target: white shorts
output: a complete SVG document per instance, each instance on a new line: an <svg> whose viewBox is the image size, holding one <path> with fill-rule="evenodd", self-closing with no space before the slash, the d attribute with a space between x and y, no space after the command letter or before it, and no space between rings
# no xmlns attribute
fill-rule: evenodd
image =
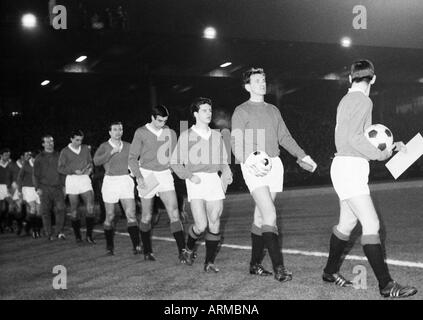
<svg viewBox="0 0 423 320"><path fill-rule="evenodd" d="M369 163L366 159L358 157L340 156L336 156L332 163L330 173L333 186L337 194L341 201L357 196L364 195L369 195L370 191L368 185L369 167Z"/></svg>
<svg viewBox="0 0 423 320"><path fill-rule="evenodd" d="M144 178L150 175L150 174L154 174L155 177L159 183L157 187L156 187L146 195L141 198L150 199L154 197L154 196L158 195L159 192L163 192L175 190L174 184L174 180L171 172L169 169L162 171L154 171L142 168L140 168L141 173Z"/></svg>
<svg viewBox="0 0 423 320"><path fill-rule="evenodd" d="M105 175L104 178L101 191L103 200L106 203L118 203L120 199L134 199L134 189L135 185L133 179L128 175L113 176Z"/></svg>
<svg viewBox="0 0 423 320"><path fill-rule="evenodd" d="M40 204L40 199L35 189L35 187L22 187L22 190L23 200L28 203L36 201L35 202L38 204Z"/></svg>
<svg viewBox="0 0 423 320"><path fill-rule="evenodd" d="M221 200L225 199L225 195L223 191L221 180L218 173L195 172L194 175L198 176L202 181L198 184L194 184L188 179L186 179L186 187L187 191L188 201L189 202L194 199L199 199L207 201L214 201Z"/></svg>
<svg viewBox="0 0 423 320"><path fill-rule="evenodd" d="M82 194L93 190L90 177L87 175L67 175L66 178L65 182L65 186L66 194L75 195Z"/></svg>
<svg viewBox="0 0 423 320"><path fill-rule="evenodd" d="M258 177L252 174L248 171L243 163L241 163L241 168L244 180L250 192L253 192L256 188L265 186L269 187L270 192L283 192L284 172L284 168L281 159L278 157L271 157L272 167L269 173L263 177Z"/></svg>
<svg viewBox="0 0 423 320"><path fill-rule="evenodd" d="M0 201L5 199L9 197L10 197L9 191L8 190L7 185L3 184L0 184Z"/></svg>

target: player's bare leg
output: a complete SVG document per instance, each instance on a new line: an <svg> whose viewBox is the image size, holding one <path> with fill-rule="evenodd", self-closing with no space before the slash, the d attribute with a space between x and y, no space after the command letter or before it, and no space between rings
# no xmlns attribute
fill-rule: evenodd
<svg viewBox="0 0 423 320"><path fill-rule="evenodd" d="M95 222L94 205L94 192L91 190L81 194L80 195L86 207L86 242L91 244L95 244L96 243L93 238L93 234L92 234Z"/></svg>
<svg viewBox="0 0 423 320"><path fill-rule="evenodd" d="M177 197L175 191L171 190L172 191L160 192L159 195L166 209L169 216L170 222L170 228L171 232L175 238L181 263L185 263L182 252L185 248L185 238L183 226L180 220L180 216L178 206Z"/></svg>
<svg viewBox="0 0 423 320"><path fill-rule="evenodd" d="M155 261L155 257L154 257L152 249L151 232L151 224L152 214L154 202L154 198L148 198L150 199L141 198L141 203L142 209L141 220L140 225L141 239L143 246L143 251L145 260Z"/></svg>
<svg viewBox="0 0 423 320"><path fill-rule="evenodd" d="M136 204L134 199L121 199L120 201L124 210L127 220L127 230L130 236L131 241L133 246L133 254L141 254L140 236L140 232L137 219L136 218Z"/></svg>
<svg viewBox="0 0 423 320"><path fill-rule="evenodd" d="M221 238L220 229L220 218L223 211L223 200L218 200L214 201L207 201L206 206L208 225L208 229L205 236L206 248L206 256L204 266L204 270L207 272L213 272L217 273L219 270L214 263L219 247L220 242Z"/></svg>
<svg viewBox="0 0 423 320"><path fill-rule="evenodd" d="M281 282L292 280L292 273L285 268L283 257L279 243L278 236L278 229L276 223L276 210L273 199L268 187L264 186L265 187L258 187L251 193L259 210L262 214L262 234L264 246L268 251L271 259L276 279Z"/></svg>
<svg viewBox="0 0 423 320"><path fill-rule="evenodd" d="M105 216L104 227L104 232L106 240L106 246L107 254L110 255L114 255L114 229L115 207L115 203L109 203L105 202L106 218Z"/></svg>
<svg viewBox="0 0 423 320"><path fill-rule="evenodd" d="M417 293L417 288L406 286L402 286L392 280L386 263L384 259L384 254L379 235L379 220L370 195L362 195L351 198L346 201L362 225L363 233L361 241L363 248L363 250L375 274L379 284L379 289L382 296L387 297L406 297L411 296Z"/></svg>

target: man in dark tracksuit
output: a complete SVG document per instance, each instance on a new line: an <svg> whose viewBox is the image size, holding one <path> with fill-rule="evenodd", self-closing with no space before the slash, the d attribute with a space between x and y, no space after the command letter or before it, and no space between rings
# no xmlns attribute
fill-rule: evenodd
<svg viewBox="0 0 423 320"><path fill-rule="evenodd" d="M65 240L65 236L63 232L65 219L64 177L64 176L58 173L58 167L59 153L54 150L54 141L53 137L49 135L42 136L42 145L44 149L35 159L34 164L34 173L33 177L34 181L34 186L40 197L41 202L40 209L42 215L44 228L49 240L53 240L53 234L51 224L51 216L50 212L53 205L55 207L56 229L57 238Z"/></svg>

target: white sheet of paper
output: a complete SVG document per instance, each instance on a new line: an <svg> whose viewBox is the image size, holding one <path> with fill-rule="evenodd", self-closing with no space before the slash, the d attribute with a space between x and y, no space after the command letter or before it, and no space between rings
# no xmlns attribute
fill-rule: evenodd
<svg viewBox="0 0 423 320"><path fill-rule="evenodd" d="M137 187L139 194L140 197L143 197L149 193L160 184L153 173L149 173L151 174L144 178L144 180L146 187L144 188Z"/></svg>
<svg viewBox="0 0 423 320"><path fill-rule="evenodd" d="M401 152L397 152L397 154L390 159L385 165L395 179L396 179L412 165L416 161L423 155L423 136L419 133L411 139L406 145L407 149L407 153Z"/></svg>

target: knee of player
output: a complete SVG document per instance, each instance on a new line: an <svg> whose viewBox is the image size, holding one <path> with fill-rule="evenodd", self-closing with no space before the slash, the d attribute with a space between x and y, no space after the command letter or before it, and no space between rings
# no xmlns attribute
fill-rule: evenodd
<svg viewBox="0 0 423 320"><path fill-rule="evenodd" d="M94 206L93 204L89 204L88 206L87 204L87 213L92 215L94 212Z"/></svg>
<svg viewBox="0 0 423 320"><path fill-rule="evenodd" d="M380 228L380 224L379 219L373 219L363 223L363 234L376 234L379 232Z"/></svg>
<svg viewBox="0 0 423 320"><path fill-rule="evenodd" d="M218 222L215 224L209 224L208 229L211 233L216 234L218 234L220 231L220 223Z"/></svg>
<svg viewBox="0 0 423 320"><path fill-rule="evenodd" d="M195 225L195 233L200 234L201 234L205 231L207 227L207 223L199 223Z"/></svg>

